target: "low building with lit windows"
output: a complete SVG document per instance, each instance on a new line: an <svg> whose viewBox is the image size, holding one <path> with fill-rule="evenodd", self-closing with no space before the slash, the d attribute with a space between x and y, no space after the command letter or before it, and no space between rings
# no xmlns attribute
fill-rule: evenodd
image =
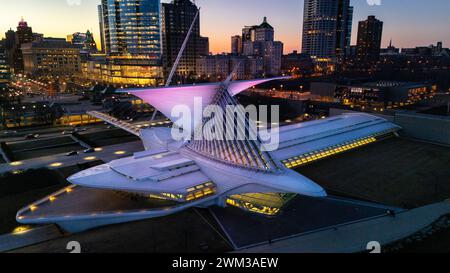
<svg viewBox="0 0 450 273"><path fill-rule="evenodd" d="M436 92L436 86L426 83L395 82L386 81L372 82L362 84L350 85L340 85L335 88L335 98L347 105L353 105L373 107L387 108L413 104L426 99L432 98Z"/></svg>
<svg viewBox="0 0 450 273"><path fill-rule="evenodd" d="M25 74L42 75L63 76L67 75L70 76L80 72L81 67L80 54L80 49L75 45L68 43L65 39L51 38L45 38L45 40L28 43L22 45L22 51L24 62Z"/></svg>
<svg viewBox="0 0 450 273"><path fill-rule="evenodd" d="M118 86L155 86L160 85L163 81L163 68L159 65L148 65L153 61L145 57L107 57L103 55L95 55L86 60L81 63L82 78L95 82Z"/></svg>

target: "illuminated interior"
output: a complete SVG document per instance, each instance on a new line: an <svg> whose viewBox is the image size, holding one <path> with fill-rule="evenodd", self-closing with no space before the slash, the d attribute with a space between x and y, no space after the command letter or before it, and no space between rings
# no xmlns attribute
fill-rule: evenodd
<svg viewBox="0 0 450 273"><path fill-rule="evenodd" d="M227 205L233 206L248 211L269 216L273 216L277 215L286 204L296 196L296 194L278 193L248 193L250 194L234 195L229 197L226 201Z"/></svg>
<svg viewBox="0 0 450 273"><path fill-rule="evenodd" d="M199 200L216 194L216 186L215 184L211 182L206 182L208 183L201 184L187 189L187 193L186 195L169 193L153 194L149 195L150 198L163 199L168 200L172 200L180 202L182 202L189 201L187 202Z"/></svg>
<svg viewBox="0 0 450 273"><path fill-rule="evenodd" d="M285 166L289 168L295 168L301 166L323 159L355 149L368 145L375 142L380 139L387 137L392 136L393 132L390 130L375 134L368 137L358 139L351 141L345 142L341 144L322 149L307 153L281 161Z"/></svg>
<svg viewBox="0 0 450 273"><path fill-rule="evenodd" d="M216 186L215 184L211 182L207 182L207 183L202 184L188 189L188 194L186 197L186 201L192 201L201 199L215 194L216 192Z"/></svg>

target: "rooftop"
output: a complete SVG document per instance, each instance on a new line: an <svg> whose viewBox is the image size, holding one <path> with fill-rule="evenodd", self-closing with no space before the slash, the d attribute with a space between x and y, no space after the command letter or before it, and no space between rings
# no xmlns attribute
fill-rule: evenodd
<svg viewBox="0 0 450 273"><path fill-rule="evenodd" d="M263 22L260 26L259 24L259 28L266 28L273 29L273 28L267 21L267 17L264 17Z"/></svg>

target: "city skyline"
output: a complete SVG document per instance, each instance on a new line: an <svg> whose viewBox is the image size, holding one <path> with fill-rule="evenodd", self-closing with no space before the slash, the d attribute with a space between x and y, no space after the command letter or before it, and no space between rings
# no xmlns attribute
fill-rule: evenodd
<svg viewBox="0 0 450 273"><path fill-rule="evenodd" d="M286 53L296 50L300 51L303 16L303 0L283 0L283 5L279 5L279 1L271 0L257 0L259 5L255 6L256 0L242 1L233 0L227 1L216 1L196 0L197 5L202 8L201 27L201 34L210 38L210 51L214 53L229 52L231 36L240 34L243 26L257 24L266 16L275 29L276 39L284 43ZM441 40L445 45L450 43L450 36L445 28L450 22L446 12L450 6L450 2L443 0L436 0L432 6L421 0L408 1L406 6L406 0L383 1L381 6L369 6L365 0L352 0L351 3L355 8L353 20L352 45L356 44L358 22L365 19L370 15L374 15L385 23L382 46L387 46L392 38L394 46L401 47L427 46ZM22 16L33 28L34 32L42 33L49 37L64 37L74 32L90 30L94 33L96 41L100 45L97 11L98 0L81 0L80 5L68 3L74 3L78 1L60 0L42 0L40 6L33 5L30 0L24 0L13 3L4 3L4 14L0 19L0 37L4 37L4 33L10 28L15 29ZM83 21L79 20L79 14L83 14ZM172 2L169 0L162 0L162 2ZM278 16L283 13L289 16ZM233 21L228 20L232 15Z"/></svg>

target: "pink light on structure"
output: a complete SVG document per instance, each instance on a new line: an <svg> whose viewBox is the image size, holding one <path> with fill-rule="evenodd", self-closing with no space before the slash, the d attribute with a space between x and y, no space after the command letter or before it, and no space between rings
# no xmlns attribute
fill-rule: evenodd
<svg viewBox="0 0 450 273"><path fill-rule="evenodd" d="M244 91L254 86L256 86L263 83L272 81L277 80L285 79L289 79L291 77L279 77L277 78L261 79L257 80L245 81L239 81L231 82L228 88L228 90L232 96L235 96Z"/></svg>
<svg viewBox="0 0 450 273"><path fill-rule="evenodd" d="M166 87L121 91L124 93L129 93L138 97L155 108L179 126L182 125L177 123L178 117L172 116L172 110L177 106L187 106L194 114L194 105L195 99L201 99L203 109L212 104L215 96L223 83L219 82L185 86ZM264 79L247 81L239 81L231 82L228 87L228 91L233 97L249 88L250 88L259 84L275 80L283 79L287 79L290 77L279 77L277 78ZM199 124L191 124L194 128Z"/></svg>
<svg viewBox="0 0 450 273"><path fill-rule="evenodd" d="M215 94L220 86L220 83L215 83L213 84L195 85L176 87L156 88L141 90L125 91L136 96L154 107L174 122L176 122L176 117L172 116L172 110L177 106L187 106L193 114L194 108L194 100L200 98L201 98L203 108L211 104ZM176 124L180 126L182 124Z"/></svg>
<svg viewBox="0 0 450 273"><path fill-rule="evenodd" d="M25 22L23 17L22 16L20 23L19 21L19 25L17 25L21 28L25 28L29 26L28 25L26 21Z"/></svg>

